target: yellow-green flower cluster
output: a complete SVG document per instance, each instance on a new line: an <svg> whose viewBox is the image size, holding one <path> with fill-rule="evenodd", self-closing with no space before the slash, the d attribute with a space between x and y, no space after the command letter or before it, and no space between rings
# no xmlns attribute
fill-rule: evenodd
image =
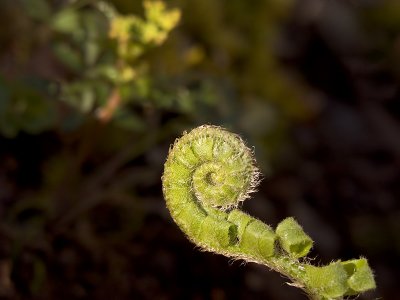
<svg viewBox="0 0 400 300"><path fill-rule="evenodd" d="M180 19L180 11L177 9L168 9L163 1L144 1L144 6L145 18L143 19L135 15L117 15L112 19L109 34L110 38L117 42L117 52L119 57L125 60L131 61L134 60L142 54L150 46L157 46L163 43L172 29L176 26Z"/></svg>

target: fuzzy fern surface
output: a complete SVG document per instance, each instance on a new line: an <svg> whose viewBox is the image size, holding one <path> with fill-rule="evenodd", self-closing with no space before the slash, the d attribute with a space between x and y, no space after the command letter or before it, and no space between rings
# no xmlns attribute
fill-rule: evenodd
<svg viewBox="0 0 400 300"><path fill-rule="evenodd" d="M259 172L252 152L239 136L217 126L203 125L177 139L169 152L162 178L164 196L169 210L174 220L191 241L205 250L235 258L264 265L283 274L292 281L291 285L301 288L309 295L310 299L340 299L358 294L375 288L374 276L365 258L343 261L335 261L325 266L312 266L306 257L313 245L313 241L305 232L293 217L285 218L275 229L238 209L241 202L249 198L250 193L254 191L259 181Z"/></svg>

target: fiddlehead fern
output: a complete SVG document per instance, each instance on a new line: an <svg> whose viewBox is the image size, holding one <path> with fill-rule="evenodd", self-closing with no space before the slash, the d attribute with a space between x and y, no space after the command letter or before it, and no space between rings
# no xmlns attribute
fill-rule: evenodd
<svg viewBox="0 0 400 300"><path fill-rule="evenodd" d="M301 259L309 253L313 242L294 218L290 217L278 224L276 230L238 209L238 205L250 196L258 183L259 174L252 152L244 143L240 137L219 127L205 125L194 129L177 140L170 150L162 179L164 196L172 217L189 239L205 250L244 260L263 264L283 274L293 281L293 285L305 290L312 299L340 299L345 296L354 295L375 288L375 281L366 259L362 258L343 262L337 261L325 266L314 266Z"/></svg>

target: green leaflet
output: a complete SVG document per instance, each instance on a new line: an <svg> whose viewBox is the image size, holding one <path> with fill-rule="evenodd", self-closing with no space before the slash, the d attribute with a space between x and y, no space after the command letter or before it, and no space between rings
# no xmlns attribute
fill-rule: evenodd
<svg viewBox="0 0 400 300"><path fill-rule="evenodd" d="M297 257L302 257L308 254L313 244L312 239L305 233L300 225L291 217L289 217L281 222L276 228L276 232L280 240L281 247L290 255Z"/></svg>
<svg viewBox="0 0 400 300"><path fill-rule="evenodd" d="M308 254L313 244L312 240L304 231L294 218L290 217L279 223L275 231L269 226L257 219L237 209L240 203L247 199L258 183L259 174L253 154L238 135L231 133L220 127L205 125L194 129L177 140L169 152L162 178L164 198L172 217L189 239L205 250L266 265L270 268L280 272L293 281L294 285L305 290L312 299L341 299L346 296L360 293L376 288L373 274L365 258L356 259L343 262L338 261L325 266L313 266L300 259Z"/></svg>

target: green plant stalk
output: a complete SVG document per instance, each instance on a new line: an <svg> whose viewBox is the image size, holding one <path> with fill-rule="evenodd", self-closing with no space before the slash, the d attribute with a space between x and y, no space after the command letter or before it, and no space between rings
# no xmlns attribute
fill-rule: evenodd
<svg viewBox="0 0 400 300"><path fill-rule="evenodd" d="M366 259L362 258L346 261L336 261L324 266L312 266L306 257L314 243L294 218L290 217L280 222L275 230L259 220L254 218L238 209L239 204L248 198L258 184L259 172L256 166L252 151L247 147L239 136L219 127L205 125L194 129L177 140L169 152L162 179L164 196L172 217L189 239L204 250L247 261L262 264L284 275L292 281L291 285L303 289L311 299L319 300L336 299L358 294L375 288L374 277Z"/></svg>

